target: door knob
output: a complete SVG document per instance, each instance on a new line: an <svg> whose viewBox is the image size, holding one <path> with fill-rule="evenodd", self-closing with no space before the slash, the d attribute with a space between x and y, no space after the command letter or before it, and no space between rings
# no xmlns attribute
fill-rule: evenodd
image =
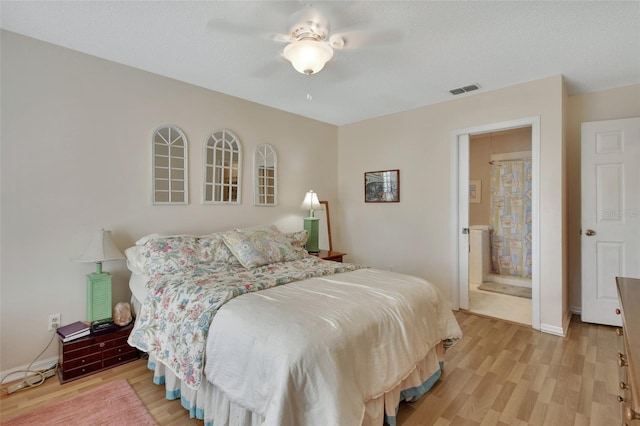
<svg viewBox="0 0 640 426"><path fill-rule="evenodd" d="M585 233L588 236L592 236L596 234L596 232L595 231L591 229L587 229Z"/></svg>

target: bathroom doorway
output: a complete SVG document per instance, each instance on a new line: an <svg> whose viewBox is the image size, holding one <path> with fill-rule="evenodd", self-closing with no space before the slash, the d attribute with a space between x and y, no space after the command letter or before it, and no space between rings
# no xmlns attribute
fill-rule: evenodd
<svg viewBox="0 0 640 426"><path fill-rule="evenodd" d="M470 135L469 142L469 311L528 325L532 324L531 306L532 288L531 282L532 270L532 181L531 126Z"/></svg>
<svg viewBox="0 0 640 426"><path fill-rule="evenodd" d="M540 159L540 117L528 118L484 125L455 131L453 135L452 154L452 210L454 219L452 223L452 247L457 260L452 267L452 305L454 309L459 308L530 325L535 329L540 329L539 237L539 181ZM481 307L470 305L471 297L476 290L470 286L470 247L472 231L484 231L485 235L486 253L490 253L491 236L488 228L493 226L489 215L479 220L485 223L475 224L470 219L470 212L490 208L491 200L491 170L472 176L471 163L478 154L474 152L472 158L470 150L471 140L477 137L488 139L490 147L492 137L495 156L492 160L490 151L481 161L488 167L490 162L510 160L512 155L528 156L527 149L530 145L530 163L528 172L518 170L519 174L527 173L530 177L531 186L527 189L532 201L529 215L524 214L517 219L520 223L529 222L530 230L525 237L531 242L529 254L516 256L509 264L506 258L495 266L486 262L492 255L485 256L485 277L492 272L492 268L509 269L509 273L521 271L526 266L530 266L530 271L525 274L531 283L531 299L484 291ZM514 131L527 139L528 144L523 150L515 145L507 150L521 153L515 154L505 152L499 153L502 137L508 134L503 131ZM499 277L504 271L486 281L501 281L508 284L512 278ZM514 238L514 249L522 243L521 236ZM484 206L476 206L482 203L483 198L490 203ZM502 181L503 177L496 174L495 180ZM522 316L509 316L509 312L517 313ZM510 183L511 177L505 176L506 183ZM500 253L495 260L500 262ZM514 224L504 223L510 228Z"/></svg>

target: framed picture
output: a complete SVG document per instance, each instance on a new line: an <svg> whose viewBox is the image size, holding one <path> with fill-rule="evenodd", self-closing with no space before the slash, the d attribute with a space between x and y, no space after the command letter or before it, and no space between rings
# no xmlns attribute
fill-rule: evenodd
<svg viewBox="0 0 640 426"><path fill-rule="evenodd" d="M469 183L469 202L472 203L481 203L481 180L470 180Z"/></svg>
<svg viewBox="0 0 640 426"><path fill-rule="evenodd" d="M400 202L400 182L399 169L394 170L378 171L364 173L364 186L365 202Z"/></svg>

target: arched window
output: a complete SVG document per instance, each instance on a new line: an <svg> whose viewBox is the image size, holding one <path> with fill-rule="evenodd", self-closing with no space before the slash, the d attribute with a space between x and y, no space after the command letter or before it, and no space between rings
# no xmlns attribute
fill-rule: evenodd
<svg viewBox="0 0 640 426"><path fill-rule="evenodd" d="M176 126L162 126L155 131L152 140L153 204L188 204L187 155L187 139L183 132Z"/></svg>
<svg viewBox="0 0 640 426"><path fill-rule="evenodd" d="M203 203L207 204L212 203L217 203L240 204L241 196L240 192L241 188L241 164L242 160L241 155L241 146L239 140L232 132L223 129L213 133L208 137L204 146L204 174L205 178L203 192Z"/></svg>
<svg viewBox="0 0 640 426"><path fill-rule="evenodd" d="M254 158L254 205L259 206L273 206L277 204L277 156L273 147L267 144L263 144L256 147Z"/></svg>

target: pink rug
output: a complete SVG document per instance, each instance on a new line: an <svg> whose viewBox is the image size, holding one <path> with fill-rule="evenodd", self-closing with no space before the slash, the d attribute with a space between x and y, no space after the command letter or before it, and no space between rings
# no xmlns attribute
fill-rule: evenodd
<svg viewBox="0 0 640 426"><path fill-rule="evenodd" d="M158 425L126 380L118 380L98 387L83 393L47 406L39 407L33 411L2 423L7 426L26 425L134 425Z"/></svg>

